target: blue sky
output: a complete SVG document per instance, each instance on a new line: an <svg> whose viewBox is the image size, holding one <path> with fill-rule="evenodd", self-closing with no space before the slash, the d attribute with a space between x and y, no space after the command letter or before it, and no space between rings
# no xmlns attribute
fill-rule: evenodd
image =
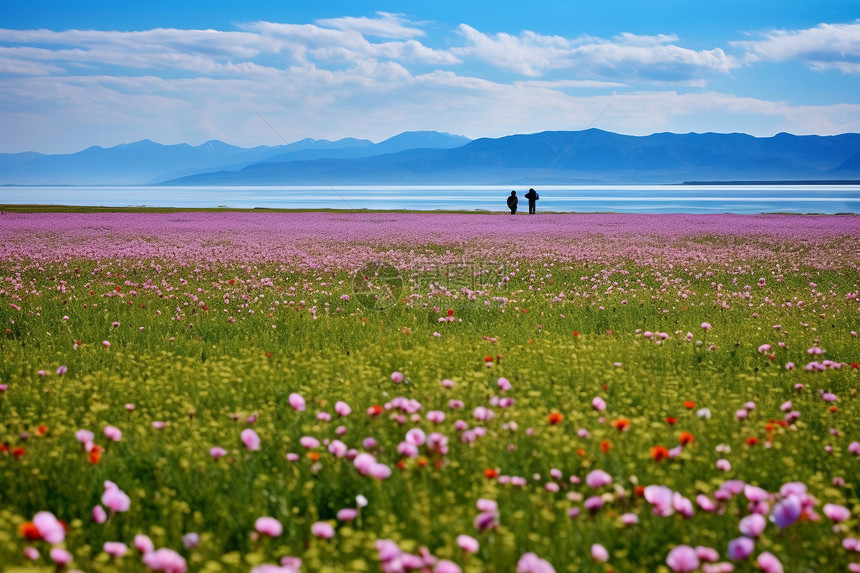
<svg viewBox="0 0 860 573"><path fill-rule="evenodd" d="M70 153L93 145L110 146L146 138L165 143L200 144L212 138L240 146L275 145L304 138L333 139L355 137L379 141L408 130L437 130L476 138L593 127L634 135L662 132L744 132L763 137L782 132L824 135L860 131L860 1L770 1L637 0L509 2L297 1L79 2L33 0L21 2L0 1L0 152Z"/></svg>

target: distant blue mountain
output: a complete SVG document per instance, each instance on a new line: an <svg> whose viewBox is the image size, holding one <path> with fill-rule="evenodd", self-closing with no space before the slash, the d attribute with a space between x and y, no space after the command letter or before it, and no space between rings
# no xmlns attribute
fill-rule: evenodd
<svg viewBox="0 0 860 573"><path fill-rule="evenodd" d="M333 141L308 139L276 147L239 148L214 140L198 146L157 144L146 140L107 149L95 147L70 155L45 155L32 152L0 155L0 184L80 184L260 185L475 184L528 185L616 183L678 183L686 181L860 180L860 133L831 136L799 136L783 133L765 139L738 133L673 134L659 133L647 136L628 136L590 128L584 131L556 131L473 140L460 136L435 132L406 132L379 143L349 138Z"/></svg>
<svg viewBox="0 0 860 573"><path fill-rule="evenodd" d="M223 170L171 180L166 183L188 185L239 185L474 184L510 184L677 183L693 180L809 180L860 179L860 133L834 136L798 136L782 133L770 138L759 138L744 134L682 134L660 133L642 137L622 135L595 129L575 132L546 132L528 135L515 135L494 139L479 139L459 147L447 149L416 149L361 158L324 158L281 161L279 157L235 171Z"/></svg>
<svg viewBox="0 0 860 573"><path fill-rule="evenodd" d="M236 171L250 165L271 160L283 161L325 157L363 157L415 148L450 147L459 146L469 142L469 138L434 132L406 132L379 143L353 138L340 139L336 141L305 139L289 144L271 147L241 148L214 140L195 146L185 144L165 145L146 140L108 148L92 147L73 154L49 155L32 152L12 154L0 154L0 185L93 185L146 184L216 170Z"/></svg>

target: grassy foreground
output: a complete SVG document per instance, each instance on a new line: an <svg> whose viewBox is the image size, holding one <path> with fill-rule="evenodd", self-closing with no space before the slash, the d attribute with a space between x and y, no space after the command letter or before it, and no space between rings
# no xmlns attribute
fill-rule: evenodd
<svg viewBox="0 0 860 573"><path fill-rule="evenodd" d="M641 259L617 247L616 255L479 258L463 243L383 241L352 268L339 259L326 263L170 256L65 255L53 259L38 248L62 239L44 231L23 237L5 229L4 239L21 241L20 255L0 259L0 354L0 560L4 571L380 571L489 572L536 571L779 571L822 571L856 570L860 483L860 369L860 279L848 234L786 249L784 237L731 233L685 238L686 259ZM620 238L632 246L657 239L636 234ZM772 259L749 254L751 243L775 253ZM62 523L61 536L44 515L47 511Z"/></svg>

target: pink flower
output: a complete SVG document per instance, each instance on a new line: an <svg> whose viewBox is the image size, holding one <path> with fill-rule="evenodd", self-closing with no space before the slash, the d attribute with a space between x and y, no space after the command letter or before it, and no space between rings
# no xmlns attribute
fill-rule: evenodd
<svg viewBox="0 0 860 573"><path fill-rule="evenodd" d="M111 344L109 341L105 340L102 343L105 348L110 348Z"/></svg>
<svg viewBox="0 0 860 573"><path fill-rule="evenodd" d="M500 377L497 382L500 391L506 391L510 390L512 386L510 382L505 378L504 377Z"/></svg>
<svg viewBox="0 0 860 573"><path fill-rule="evenodd" d="M337 511L337 519L340 521L351 521L357 518L358 514L358 510L351 508L345 508Z"/></svg>
<svg viewBox="0 0 860 573"><path fill-rule="evenodd" d="M639 522L639 517L634 513L629 513L629 512L621 515L620 519L625 526L629 526L634 525Z"/></svg>
<svg viewBox="0 0 860 573"><path fill-rule="evenodd" d="M143 555L142 561L148 568L154 571L162 571L166 573L185 573L187 568L186 562L184 558L173 550L165 548L162 548L155 551L151 551Z"/></svg>
<svg viewBox="0 0 860 573"><path fill-rule="evenodd" d="M391 374L391 380L395 383L399 383L403 382L404 378L404 374L398 371L396 371Z"/></svg>
<svg viewBox="0 0 860 573"><path fill-rule="evenodd" d="M596 561L602 563L606 563L609 559L609 554L607 550L603 545L595 543L591 546L590 550L592 558Z"/></svg>
<svg viewBox="0 0 860 573"><path fill-rule="evenodd" d="M719 459L716 463L716 468L722 471L723 471L727 472L731 470L731 465L729 461L725 459Z"/></svg>
<svg viewBox="0 0 860 573"><path fill-rule="evenodd" d="M757 348L759 353L764 353L770 351L772 347L771 346L771 345L766 343L761 345Z"/></svg>
<svg viewBox="0 0 860 573"><path fill-rule="evenodd" d="M728 558L734 561L739 561L747 559L752 553L756 543L751 539L747 537L739 537L730 541L728 547Z"/></svg>
<svg viewBox="0 0 860 573"><path fill-rule="evenodd" d="M405 438L406 442L411 444L415 446L419 446L423 445L426 441L426 435L424 431L419 428L411 428L407 433Z"/></svg>
<svg viewBox="0 0 860 573"><path fill-rule="evenodd" d="M832 520L837 523L847 520L850 517L851 513L849 509L841 505L833 504L826 504L823 508L823 513Z"/></svg>
<svg viewBox="0 0 860 573"><path fill-rule="evenodd" d="M255 530L259 533L273 538L281 535L283 531L282 525L276 518L266 516L264 517L259 517L255 522Z"/></svg>
<svg viewBox="0 0 860 573"><path fill-rule="evenodd" d="M771 521L781 528L785 528L796 522L801 516L803 509L801 501L799 497L795 495L789 495L778 502L775 506L770 516Z"/></svg>
<svg viewBox="0 0 860 573"><path fill-rule="evenodd" d="M73 556L67 550L60 548L54 547L50 552L50 556L52 560L57 566L59 568L63 567L73 561Z"/></svg>
<svg viewBox="0 0 860 573"><path fill-rule="evenodd" d="M34 561L39 559L40 557L39 551L35 548L30 546L26 546L23 551L23 555L26 559Z"/></svg>
<svg viewBox="0 0 860 573"><path fill-rule="evenodd" d="M719 560L719 552L715 549L709 547L701 546L696 546L695 551L700 560L710 562L715 562Z"/></svg>
<svg viewBox="0 0 860 573"><path fill-rule="evenodd" d="M711 512L716 510L716 504L707 496L703 494L699 494L696 498L696 502L699 507L704 511Z"/></svg>
<svg viewBox="0 0 860 573"><path fill-rule="evenodd" d="M225 449L220 447L213 447L208 451L211 457L216 460L223 456L227 453Z"/></svg>
<svg viewBox="0 0 860 573"><path fill-rule="evenodd" d="M122 435L121 430L111 425L107 425L104 430L104 435L109 439L115 442L121 441Z"/></svg>
<svg viewBox="0 0 860 573"><path fill-rule="evenodd" d="M479 406L474 409L473 413L473 417L477 420L482 421L487 421L491 420L494 416L494 412L490 409L482 406Z"/></svg>
<svg viewBox="0 0 860 573"><path fill-rule="evenodd" d="M92 443L94 439L94 433L88 430L81 429L76 432L75 436L78 441L83 444Z"/></svg>
<svg viewBox="0 0 860 573"><path fill-rule="evenodd" d="M444 412L437 410L432 410L427 412L426 419L432 423L437 424L441 423L447 418Z"/></svg>
<svg viewBox="0 0 860 573"><path fill-rule="evenodd" d="M438 561L435 566L433 573L462 573L461 567L455 563L451 561L442 559Z"/></svg>
<svg viewBox="0 0 860 573"><path fill-rule="evenodd" d="M197 546L200 541L200 537L198 533L194 532L190 532L182 536L183 546L187 549L191 549Z"/></svg>
<svg viewBox="0 0 860 573"><path fill-rule="evenodd" d="M606 472L600 469L596 469L589 473L586 478L586 484L593 489L597 489L604 486L612 484L612 477Z"/></svg>
<svg viewBox="0 0 860 573"><path fill-rule="evenodd" d="M304 398L300 394L296 393L291 393L288 398L289 403L292 408L297 411L306 411L306 404Z"/></svg>
<svg viewBox="0 0 860 573"><path fill-rule="evenodd" d="M654 506L653 511L656 514L664 517L670 515L674 512L673 503L673 491L666 486L650 485L645 488L644 492L644 496L647 501Z"/></svg>
<svg viewBox="0 0 860 573"><path fill-rule="evenodd" d="M337 401L334 408L336 413L340 416L345 417L350 415L352 411L350 406L346 403L342 401Z"/></svg>
<svg viewBox="0 0 860 573"><path fill-rule="evenodd" d="M372 477L381 481L387 479L391 476L391 469L387 465L380 463L376 463L370 468L369 475Z"/></svg>
<svg viewBox="0 0 860 573"><path fill-rule="evenodd" d="M687 545L681 545L673 548L667 556L666 561L667 565L675 572L691 572L697 569L700 565L699 558L695 550L691 547Z"/></svg>
<svg viewBox="0 0 860 573"><path fill-rule="evenodd" d="M307 449L314 449L319 447L320 443L318 439L314 437L310 436L304 436L300 438L299 442L301 446Z"/></svg>
<svg viewBox="0 0 860 573"><path fill-rule="evenodd" d="M592 399L592 404L593 408L598 411L604 411L606 408L606 403L603 398L598 396Z"/></svg>
<svg viewBox="0 0 860 573"><path fill-rule="evenodd" d="M311 534L318 538L325 539L331 539L335 534L334 528L328 523L324 522L315 522L311 527Z"/></svg>
<svg viewBox="0 0 860 573"><path fill-rule="evenodd" d="M474 538L468 535L462 534L456 538L456 542L460 549L465 552L475 554L479 549L479 542Z"/></svg>
<svg viewBox="0 0 860 573"><path fill-rule="evenodd" d="M516 567L516 573L555 573L555 570L550 563L545 560L539 558L536 554L530 552L523 555L519 560Z"/></svg>
<svg viewBox="0 0 860 573"><path fill-rule="evenodd" d="M256 451L260 449L261 441L259 436L252 428L247 428L242 431L240 436L241 440L248 450L252 451Z"/></svg>
<svg viewBox="0 0 860 573"><path fill-rule="evenodd" d="M112 541L108 541L103 544L103 550L110 555L115 558L119 558L125 555L128 551L128 547L125 543L121 542Z"/></svg>
<svg viewBox="0 0 860 573"><path fill-rule="evenodd" d="M757 559L757 565L766 573L783 573L783 567L779 559L769 552L762 552Z"/></svg>
<svg viewBox="0 0 860 573"><path fill-rule="evenodd" d="M706 331L710 330L712 328L711 324L707 322L703 322L702 324L701 322L701 328Z"/></svg>
<svg viewBox="0 0 860 573"><path fill-rule="evenodd" d="M126 512L130 507L130 499L128 495L111 482L105 482L105 491L101 499L102 503L113 512Z"/></svg>
<svg viewBox="0 0 860 573"><path fill-rule="evenodd" d="M141 534L137 534L134 538L134 545L136 549L140 552L145 554L154 551L154 544L148 536Z"/></svg>
<svg viewBox="0 0 860 573"><path fill-rule="evenodd" d="M752 502L758 502L767 500L769 496L768 492L763 489L759 487L748 484L745 484L744 489L744 494L747 499Z"/></svg>
<svg viewBox="0 0 860 573"><path fill-rule="evenodd" d="M766 519L760 514L755 513L742 518L739 524L739 530L744 536L752 538L758 537L763 531L766 525Z"/></svg>
<svg viewBox="0 0 860 573"><path fill-rule="evenodd" d="M99 524L103 524L107 519L107 515L104 508L100 504L93 507L91 514L92 521Z"/></svg>

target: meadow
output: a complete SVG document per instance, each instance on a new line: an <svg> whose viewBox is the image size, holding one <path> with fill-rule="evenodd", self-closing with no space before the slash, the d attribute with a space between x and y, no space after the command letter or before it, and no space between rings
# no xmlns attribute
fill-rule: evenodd
<svg viewBox="0 0 860 573"><path fill-rule="evenodd" d="M860 571L860 338L860 217L764 215L494 215L490 214L164 212L156 213L5 213L0 216L0 560L3 571L141 572L417 572L440 573Z"/></svg>

